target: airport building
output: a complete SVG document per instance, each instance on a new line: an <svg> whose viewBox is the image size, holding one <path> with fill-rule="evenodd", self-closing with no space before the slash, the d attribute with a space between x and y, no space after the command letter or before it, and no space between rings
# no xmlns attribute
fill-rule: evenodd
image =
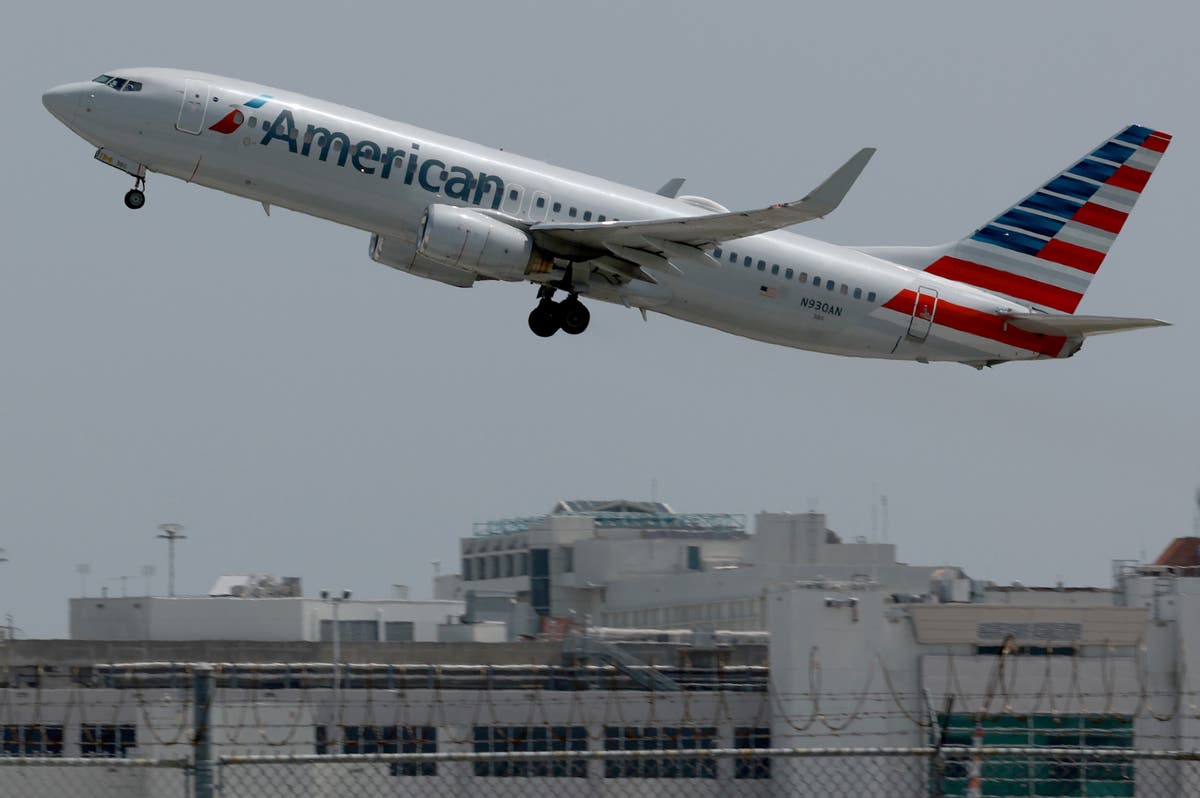
<svg viewBox="0 0 1200 798"><path fill-rule="evenodd" d="M214 742L222 752L325 755L333 753L563 751L559 765L440 762L434 768L378 765L379 779L437 779L427 789L456 794L493 789L494 779L523 778L521 793L560 794L565 778L603 795L658 795L662 779L695 780L689 792L745 791L782 796L817 778L810 760L708 759L629 762L603 752L716 748L922 746L935 742L1119 750L1194 750L1200 747L1200 702L1191 672L1200 655L1200 538L1178 538L1155 563L1115 562L1111 584L1091 587L997 585L973 580L956 568L899 564L892 545L842 541L819 514L759 514L751 535L735 516L678 516L663 506L561 506L544 517L485 525L463 543L462 599L439 599L471 625L504 628L496 619L472 623L472 590L505 598L476 603L481 613L526 605L542 631L510 642L391 642L376 613L375 633L347 641L335 666L330 642L311 621L317 598L283 624L292 631L273 638L11 641L5 645L6 685L0 715L7 753L46 756L179 756L192 723L191 662L215 662ZM1195 785L1178 763L1116 760L1112 767L1053 768L1053 793L1038 792L1050 765L1033 758L1003 765L1006 794L1105 795L1188 795ZM927 769L898 758L882 763L865 795L932 795ZM966 770L946 771L942 794L968 795ZM296 773L295 794L323 794L303 787L320 781ZM205 598L235 615L232 602L274 599ZM106 628L81 610L81 628ZM438 591L454 590L455 578L439 576ZM981 775L1000 781L998 765L986 765ZM578 751L598 752L592 761L567 756ZM731 609L747 599L758 603L742 612ZM222 795L243 794L228 784ZM605 625L581 622L589 614Z"/></svg>

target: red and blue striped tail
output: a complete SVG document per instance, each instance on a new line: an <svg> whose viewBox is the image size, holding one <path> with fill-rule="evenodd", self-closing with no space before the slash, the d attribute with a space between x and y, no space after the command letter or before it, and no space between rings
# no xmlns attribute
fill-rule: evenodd
<svg viewBox="0 0 1200 798"><path fill-rule="evenodd" d="M976 286L1042 309L1073 313L1170 142L1171 135L1143 126L1130 124L1020 202L953 247L925 269L930 273Z"/></svg>

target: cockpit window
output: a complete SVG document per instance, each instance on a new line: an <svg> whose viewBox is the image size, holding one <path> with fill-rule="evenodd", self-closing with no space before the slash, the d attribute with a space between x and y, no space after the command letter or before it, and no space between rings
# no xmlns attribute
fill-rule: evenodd
<svg viewBox="0 0 1200 798"><path fill-rule="evenodd" d="M129 80L104 74L94 78L94 82L103 84L117 91L121 91L134 92L142 90L142 82Z"/></svg>

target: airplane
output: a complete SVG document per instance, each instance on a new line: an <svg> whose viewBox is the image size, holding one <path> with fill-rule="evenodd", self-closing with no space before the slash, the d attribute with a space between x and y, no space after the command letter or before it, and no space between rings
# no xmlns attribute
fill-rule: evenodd
<svg viewBox="0 0 1200 798"><path fill-rule="evenodd" d="M486 280L536 284L538 301L527 320L534 335L581 334L591 319L584 298L655 312L760 341L836 355L929 362L959 362L979 369L1010 361L1071 358L1091 335L1165 325L1156 319L1074 315L1079 303L1172 138L1142 124L1126 125L1014 205L958 241L935 246L838 246L785 230L836 210L875 151L863 148L802 199L733 212L709 198L679 194L683 179L672 179L656 192L641 190L292 92L213 74L161 68L131 68L52 88L42 95L46 110L96 149L94 158L135 178L124 204L135 210L144 206L146 177L151 171L260 202L267 213L277 206L369 232L369 257L400 271L464 288Z"/></svg>

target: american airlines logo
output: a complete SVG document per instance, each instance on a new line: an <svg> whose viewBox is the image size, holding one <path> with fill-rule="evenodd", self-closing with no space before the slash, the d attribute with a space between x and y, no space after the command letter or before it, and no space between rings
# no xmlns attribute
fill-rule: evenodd
<svg viewBox="0 0 1200 798"><path fill-rule="evenodd" d="M506 185L501 177L481 172L477 174L465 166L448 164L436 158L420 158L420 144L413 143L407 150L379 144L367 139L355 141L345 132L310 124L302 132L290 109L283 109L268 127L260 143L266 147L277 141L287 146L288 152L299 157L334 163L339 167L349 166L359 173L385 180L393 179L402 180L405 185L415 185L428 192L475 205L489 205L493 209L499 209ZM242 112L235 110L217 125L228 121L234 131L241 122L232 118Z"/></svg>
<svg viewBox="0 0 1200 798"><path fill-rule="evenodd" d="M213 125L208 130L228 135L238 130L245 120L245 114L239 109L234 109ZM255 109L262 107L272 96L267 94L261 94L243 104L247 107Z"/></svg>

